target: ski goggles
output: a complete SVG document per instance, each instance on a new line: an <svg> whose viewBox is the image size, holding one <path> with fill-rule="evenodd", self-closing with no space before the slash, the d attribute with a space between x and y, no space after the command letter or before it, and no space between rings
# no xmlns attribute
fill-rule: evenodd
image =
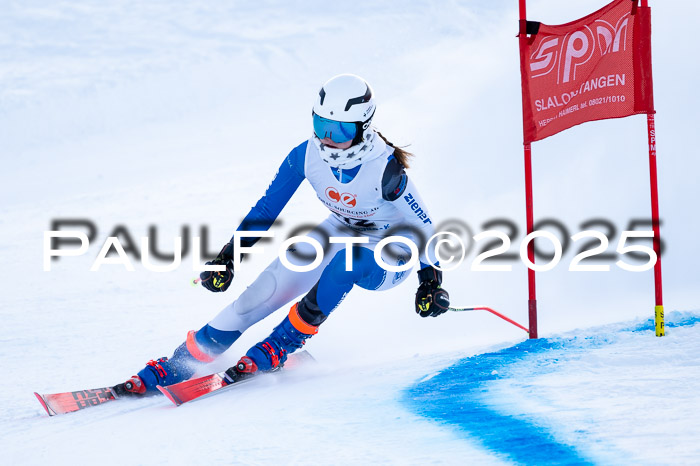
<svg viewBox="0 0 700 466"><path fill-rule="evenodd" d="M313 120L314 132L319 139L329 138L336 143L342 143L353 140L357 133L357 124L354 122L342 122L324 118L314 113L313 114Z"/></svg>

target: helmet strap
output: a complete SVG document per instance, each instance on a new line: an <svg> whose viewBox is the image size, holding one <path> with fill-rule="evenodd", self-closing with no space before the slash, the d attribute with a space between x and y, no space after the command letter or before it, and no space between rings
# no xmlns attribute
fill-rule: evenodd
<svg viewBox="0 0 700 466"><path fill-rule="evenodd" d="M363 141L365 132L370 128L372 120L376 110L376 108L372 113L368 119L363 122L355 122L356 128L356 134L352 142L351 147Z"/></svg>

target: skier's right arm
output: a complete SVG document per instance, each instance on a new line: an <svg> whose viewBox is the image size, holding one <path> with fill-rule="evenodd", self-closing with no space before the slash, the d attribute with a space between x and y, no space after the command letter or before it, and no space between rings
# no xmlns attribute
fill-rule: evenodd
<svg viewBox="0 0 700 466"><path fill-rule="evenodd" d="M265 193L252 208L238 227L236 231L265 231L269 229L305 178L304 167L307 140L291 151L282 163L277 173L268 187ZM202 286L213 292L226 291L233 277L233 237L222 249L216 259L206 264L226 265L226 270L222 272L204 272L200 274ZM240 246L249 247L258 241L260 237L242 237Z"/></svg>

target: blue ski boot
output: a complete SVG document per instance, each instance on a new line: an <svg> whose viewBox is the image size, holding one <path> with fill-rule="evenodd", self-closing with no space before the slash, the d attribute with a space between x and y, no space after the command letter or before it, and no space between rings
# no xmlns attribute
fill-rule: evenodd
<svg viewBox="0 0 700 466"><path fill-rule="evenodd" d="M309 324L306 320L320 320L308 318L310 314L306 302L303 298L299 303L294 304L285 318L273 331L270 336L249 349L238 365L241 372L255 372L259 370L265 372L275 370L282 367L289 354L302 347L306 340L318 332L318 325ZM320 321L326 320L324 315Z"/></svg>
<svg viewBox="0 0 700 466"><path fill-rule="evenodd" d="M237 331L224 331L213 328L207 324L197 332L193 330L188 333L186 341L177 348L171 358L164 357L149 361L144 368L124 383L114 387L118 394L146 395L158 393L156 385L167 386L190 379L198 368L212 361L229 347L242 334Z"/></svg>

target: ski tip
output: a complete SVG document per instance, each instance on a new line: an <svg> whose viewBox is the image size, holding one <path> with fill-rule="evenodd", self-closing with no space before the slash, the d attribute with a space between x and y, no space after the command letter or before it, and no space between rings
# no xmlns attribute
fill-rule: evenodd
<svg viewBox="0 0 700 466"><path fill-rule="evenodd" d="M176 406L178 406L182 403L177 398L173 396L167 388L159 385L157 385L156 388L172 402Z"/></svg>
<svg viewBox="0 0 700 466"><path fill-rule="evenodd" d="M34 392L34 394L37 398L39 402L40 402L42 406L46 411L49 416L53 416L53 414L46 403L42 395L41 395L36 392Z"/></svg>

